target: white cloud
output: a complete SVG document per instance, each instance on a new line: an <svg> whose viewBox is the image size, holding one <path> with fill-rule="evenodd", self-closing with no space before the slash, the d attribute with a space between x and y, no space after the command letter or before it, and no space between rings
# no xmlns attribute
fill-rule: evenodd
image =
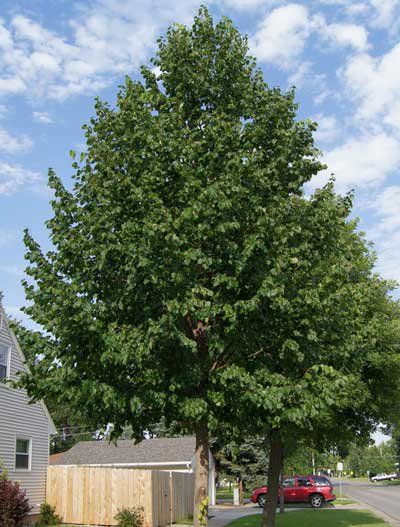
<svg viewBox="0 0 400 527"><path fill-rule="evenodd" d="M41 181L40 173L25 169L19 165L13 165L0 161L0 195L9 195L13 194L19 190L27 188L30 189L34 188L39 185Z"/></svg>
<svg viewBox="0 0 400 527"><path fill-rule="evenodd" d="M0 62L3 66L0 76L0 94L12 94L23 93L35 97L47 97L61 100L73 94L88 94L98 91L113 82L116 76L128 73L141 64L146 58L167 15L162 9L152 10L149 3L118 0L103 0L86 4L77 17L71 20L72 37L68 40L45 28L30 18L20 15L14 16L7 27L0 20Z"/></svg>
<svg viewBox="0 0 400 527"><path fill-rule="evenodd" d="M0 18L0 62L2 66L0 77L0 94L12 94L23 93L31 97L44 97L61 100L73 95L95 93L113 83L116 77L131 73L145 61L155 46L157 37L172 21L190 23L199 3L194 0L163 1L155 0L92 0L76 6L76 15L68 21L72 32L68 38L47 29L31 18L20 15L15 15L7 26ZM253 8L261 4L261 0L225 0L238 8Z"/></svg>
<svg viewBox="0 0 400 527"><path fill-rule="evenodd" d="M400 186L395 185L386 188L378 193L370 204L370 208L375 216L373 227L368 232L369 236L374 240L376 245L378 256L377 270L386 278L393 279L400 281L400 209L399 205L400 201Z"/></svg>
<svg viewBox="0 0 400 527"><path fill-rule="evenodd" d="M24 135L17 137L13 136L3 129L0 129L0 153L12 154L29 151L33 147L33 142L28 136Z"/></svg>
<svg viewBox="0 0 400 527"><path fill-rule="evenodd" d="M33 113L33 117L35 121L46 124L50 124L54 122L53 121L48 112L42 112L34 111Z"/></svg>
<svg viewBox="0 0 400 527"><path fill-rule="evenodd" d="M392 25L396 21L396 17L395 17L397 9L400 7L400 0L370 0L371 5L376 10L376 15L373 21L377 26L384 27L388 27Z"/></svg>
<svg viewBox="0 0 400 527"><path fill-rule="evenodd" d="M340 74L345 81L347 93L350 93L359 106L357 113L358 118L368 121L381 116L385 124L395 127L400 131L400 43L392 48L389 52L378 58L373 57L369 54L363 53L350 58Z"/></svg>
<svg viewBox="0 0 400 527"><path fill-rule="evenodd" d="M326 153L322 160L328 167L326 171L321 173L312 180L310 186L314 188L321 186L326 182L330 174L334 172L336 179L336 187L339 192L345 192L353 188L363 188L367 186L375 186L383 183L389 174L400 168L400 143L392 136L382 133L350 139L345 143L334 148Z"/></svg>
<svg viewBox="0 0 400 527"><path fill-rule="evenodd" d="M330 143L336 140L340 133L340 126L336 117L332 115L327 116L319 114L313 118L318 124L318 128L315 134L316 142L319 143Z"/></svg>
<svg viewBox="0 0 400 527"><path fill-rule="evenodd" d="M372 206L376 214L380 219L379 228L380 232L390 232L400 228L400 186L391 186L384 189L374 200Z"/></svg>
<svg viewBox="0 0 400 527"><path fill-rule="evenodd" d="M346 12L350 15L357 16L363 15L367 15L369 11L369 7L370 7L367 3L363 2L355 2L353 3L349 3L346 8Z"/></svg>
<svg viewBox="0 0 400 527"><path fill-rule="evenodd" d="M226 7L235 9L239 11L252 9L259 8L270 8L274 6L279 5L284 0L222 0L222 2ZM216 3L218 2L213 2Z"/></svg>
<svg viewBox="0 0 400 527"><path fill-rule="evenodd" d="M273 63L286 68L292 66L294 61L302 54L306 41L311 32L310 21L307 8L302 5L292 3L275 9L266 16L251 39L250 44L251 50L259 60Z"/></svg>
<svg viewBox="0 0 400 527"><path fill-rule="evenodd" d="M312 63L308 60L301 62L301 57L309 37L314 34L322 41L329 41L332 47L350 47L358 51L365 51L368 47L368 33L364 26L360 25L344 23L336 23L328 24L325 18L320 13L311 14L305 5L297 3L291 3L275 9L268 13L250 40L250 47L252 52L260 61L272 63L284 69L293 69L294 73L290 79L290 83L293 77L302 83L306 76L310 76Z"/></svg>
<svg viewBox="0 0 400 527"><path fill-rule="evenodd" d="M322 30L322 36L330 40L334 44L338 46L349 46L358 51L364 51L368 46L368 34L366 30L363 26L354 24L334 23L335 24L326 25Z"/></svg>

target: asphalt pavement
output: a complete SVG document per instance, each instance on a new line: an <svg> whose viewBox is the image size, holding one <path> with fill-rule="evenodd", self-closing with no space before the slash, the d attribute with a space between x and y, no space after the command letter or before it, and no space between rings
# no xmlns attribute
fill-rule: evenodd
<svg viewBox="0 0 400 527"><path fill-rule="evenodd" d="M342 491L344 495L351 497L387 515L391 520L393 525L400 525L400 486L392 486L381 483L360 482L349 480L342 480ZM334 493L339 497L339 488L337 486ZM335 480L334 482L336 486L339 481Z"/></svg>

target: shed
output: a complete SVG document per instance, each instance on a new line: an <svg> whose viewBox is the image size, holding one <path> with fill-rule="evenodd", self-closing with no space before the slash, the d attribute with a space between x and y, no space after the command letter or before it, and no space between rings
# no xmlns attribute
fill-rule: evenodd
<svg viewBox="0 0 400 527"><path fill-rule="evenodd" d="M195 472L195 437L191 436L183 437L146 439L136 444L134 440L119 440L115 443L111 443L106 440L92 441L83 441L79 442L66 452L50 456L50 465L80 465L98 467L131 468L187 472ZM215 464L213 456L210 450L209 455L210 468L209 475L209 496L211 505L215 505Z"/></svg>

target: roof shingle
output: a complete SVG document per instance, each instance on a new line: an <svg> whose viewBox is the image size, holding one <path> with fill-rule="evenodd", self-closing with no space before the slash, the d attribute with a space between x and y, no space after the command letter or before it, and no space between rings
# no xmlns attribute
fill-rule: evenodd
<svg viewBox="0 0 400 527"><path fill-rule="evenodd" d="M184 437L147 439L137 444L132 440L119 440L116 445L107 441L83 441L76 444L72 448L56 458L51 460L51 464L61 465L104 464L121 464L125 463L129 464L144 463L171 463L182 462L191 463L195 452L195 437L189 436Z"/></svg>

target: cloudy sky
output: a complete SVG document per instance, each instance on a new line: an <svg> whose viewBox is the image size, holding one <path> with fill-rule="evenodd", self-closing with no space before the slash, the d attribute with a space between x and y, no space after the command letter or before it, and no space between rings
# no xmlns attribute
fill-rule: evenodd
<svg viewBox="0 0 400 527"><path fill-rule="evenodd" d="M0 288L5 294L4 303L10 314L16 315L25 298L20 283L24 268L22 230L27 226L44 246L49 246L43 223L50 215L46 176L48 167L53 167L68 186L71 174L69 149L84 149L81 126L92 115L94 95L112 101L125 73L137 78L139 68L154 52L156 39L172 21L189 23L200 4L189 0L1 0L0 21ZM232 18L241 31L249 35L252 53L256 56L269 84L286 88L296 85L301 117L312 117L320 123L316 139L329 170L312 182L312 188L322 184L331 172L336 173L338 192L354 188L356 192L355 214L360 217L360 226L375 243L379 256L378 269L384 276L400 280L400 48L400 0L310 0L288 2L276 0L203 0L217 19L223 13Z"/></svg>

